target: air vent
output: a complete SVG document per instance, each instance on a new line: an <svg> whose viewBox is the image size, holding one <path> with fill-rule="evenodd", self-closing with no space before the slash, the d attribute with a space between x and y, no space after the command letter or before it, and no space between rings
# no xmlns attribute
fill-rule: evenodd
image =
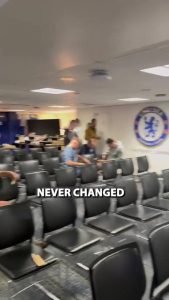
<svg viewBox="0 0 169 300"><path fill-rule="evenodd" d="M164 97L168 95L164 93L163 93L159 93L154 96L159 97Z"/></svg>
<svg viewBox="0 0 169 300"><path fill-rule="evenodd" d="M110 79L108 80L112 79L112 78L107 70L102 68L96 68L98 69L93 69L89 71L91 78L97 78Z"/></svg>
<svg viewBox="0 0 169 300"><path fill-rule="evenodd" d="M142 89L141 90L141 91L146 92L148 92L152 90L149 88L144 88Z"/></svg>

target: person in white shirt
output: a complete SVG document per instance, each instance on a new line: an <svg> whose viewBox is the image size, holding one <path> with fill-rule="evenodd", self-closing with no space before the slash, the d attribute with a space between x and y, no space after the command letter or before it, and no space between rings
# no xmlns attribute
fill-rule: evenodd
<svg viewBox="0 0 169 300"><path fill-rule="evenodd" d="M78 118L74 120L75 124L75 126L73 130L74 134L79 138L80 143L84 142L83 141L83 134L81 126L81 123L79 119Z"/></svg>

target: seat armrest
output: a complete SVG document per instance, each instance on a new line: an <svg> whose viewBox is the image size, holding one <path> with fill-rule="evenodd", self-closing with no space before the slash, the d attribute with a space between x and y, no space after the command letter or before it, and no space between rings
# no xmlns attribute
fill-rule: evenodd
<svg viewBox="0 0 169 300"><path fill-rule="evenodd" d="M76 185L79 186L81 185L81 178L77 177L76 180Z"/></svg>
<svg viewBox="0 0 169 300"><path fill-rule="evenodd" d="M110 198L110 202L111 202L110 206L110 210L109 211L116 213L117 211L117 199L115 198Z"/></svg>
<svg viewBox="0 0 169 300"><path fill-rule="evenodd" d="M166 280L156 288L155 289L153 293L153 296L151 300L156 300L160 299L160 297L166 293L168 290L169 292L169 278Z"/></svg>

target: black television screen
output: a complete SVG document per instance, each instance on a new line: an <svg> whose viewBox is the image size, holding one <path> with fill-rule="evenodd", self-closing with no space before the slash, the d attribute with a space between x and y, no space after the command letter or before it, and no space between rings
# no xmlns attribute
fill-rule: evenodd
<svg viewBox="0 0 169 300"><path fill-rule="evenodd" d="M40 120L36 119L31 119L27 121L28 132L31 133L33 132L37 134L38 135L48 134L50 136L59 135L60 133L60 124L59 119L44 119Z"/></svg>

